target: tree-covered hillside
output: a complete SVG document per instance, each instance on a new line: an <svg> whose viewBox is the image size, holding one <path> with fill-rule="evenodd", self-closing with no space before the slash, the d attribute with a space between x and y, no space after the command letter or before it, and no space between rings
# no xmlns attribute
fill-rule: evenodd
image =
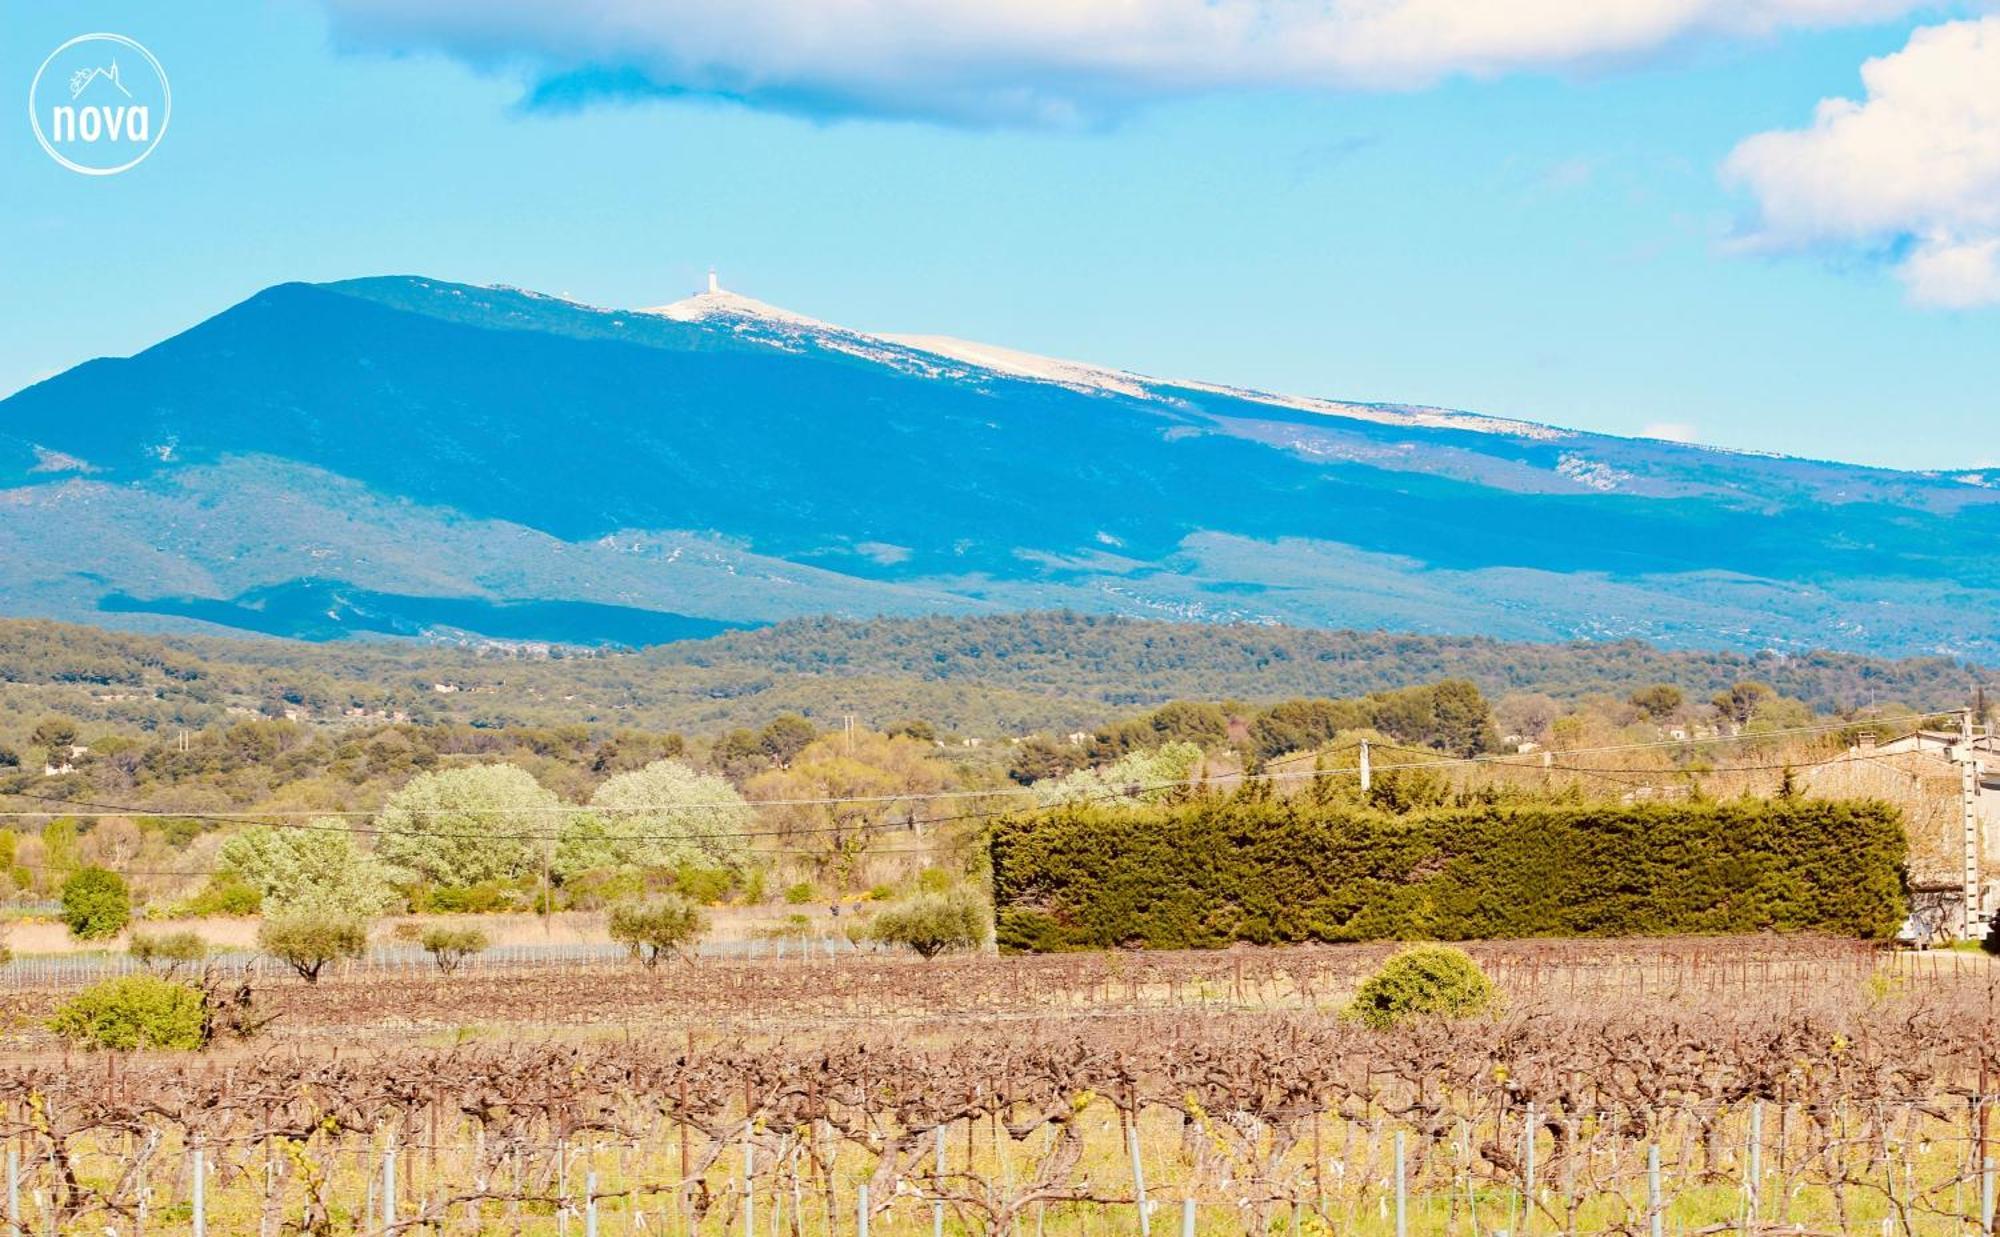
<svg viewBox="0 0 2000 1237"><path fill-rule="evenodd" d="M1063 612L1030 612L997 616L798 621L648 650L640 659L650 665L714 671L743 668L837 679L878 678L947 683L966 682L1093 701L1114 711L1179 698L1266 700L1294 696L1348 696L1459 677L1471 679L1490 696L1528 690L1570 700L1601 693L1623 695L1641 686L1664 681L1702 698L1752 678L1828 713L1890 703L1938 709L1962 704L1979 671L1951 657L1892 659L1826 652L1791 655L1657 649L1638 640L1544 644L1464 637L1302 629L1277 626L1167 623Z"/></svg>
<svg viewBox="0 0 2000 1237"><path fill-rule="evenodd" d="M1641 643L1514 644L1484 639L1153 622L1041 612L988 617L857 621L805 620L633 652L494 645L473 648L381 643L306 644L282 641L144 637L52 622L0 620L0 742L20 749L35 719L54 712L94 725L167 732L251 716L339 723L457 721L485 727L562 725L712 732L796 711L827 726L850 714L877 728L919 718L941 732L990 737L1090 729L1171 699L1246 700L1355 696L1452 678L1469 679L1490 697L1537 692L1566 702L1666 683L1701 701L1748 678L1828 713L1895 703L1929 710L1962 705L1980 671L1949 658L1891 660L1832 653L1786 656L1657 650Z"/></svg>

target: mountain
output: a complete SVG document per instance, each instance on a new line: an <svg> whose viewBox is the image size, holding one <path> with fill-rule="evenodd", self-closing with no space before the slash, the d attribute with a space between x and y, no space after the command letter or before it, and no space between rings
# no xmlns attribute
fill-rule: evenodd
<svg viewBox="0 0 2000 1237"><path fill-rule="evenodd" d="M1642 638L1673 646L1981 655L1999 641L2000 492L1988 476L1915 474L1599 435L1442 409L1294 397L1138 374L935 336L873 334L839 327L720 289L652 309L606 310L532 292L388 277L274 287L130 358L94 360L0 401L0 586L8 613L187 631L239 630L320 638L361 633L651 643L809 615L979 614L1055 606L1140 616L1480 634L1511 639Z"/></svg>

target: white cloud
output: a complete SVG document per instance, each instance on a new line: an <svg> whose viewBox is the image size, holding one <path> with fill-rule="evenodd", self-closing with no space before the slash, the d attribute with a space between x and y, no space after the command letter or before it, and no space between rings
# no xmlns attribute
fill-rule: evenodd
<svg viewBox="0 0 2000 1237"><path fill-rule="evenodd" d="M1691 444L1699 441L1697 426L1688 423L1678 422L1659 422L1645 425L1640 432L1640 437L1679 443Z"/></svg>
<svg viewBox="0 0 2000 1237"><path fill-rule="evenodd" d="M1923 240L1897 268L1913 300L1940 308L1972 308L2000 303L2000 239L1969 240L1948 236Z"/></svg>
<svg viewBox="0 0 2000 1237"><path fill-rule="evenodd" d="M905 116L965 123L1085 124L1155 98L1237 88L1411 88L1451 76L1569 68L1648 53L1675 41L1866 21L1930 6L1922 0L567 0L326 0L340 41L351 48L442 50L484 68L527 71L538 103L557 103L604 95L701 93L807 114Z"/></svg>
<svg viewBox="0 0 2000 1237"><path fill-rule="evenodd" d="M1725 162L1725 175L1755 195L1760 217L1752 242L1771 248L1806 248L1831 245L1884 249L1897 253L1897 273L1917 303L1949 307L2000 304L2000 16L1920 28L1901 51L1867 62L1862 69L1865 100L1823 99L1809 129L1763 132L1740 143Z"/></svg>

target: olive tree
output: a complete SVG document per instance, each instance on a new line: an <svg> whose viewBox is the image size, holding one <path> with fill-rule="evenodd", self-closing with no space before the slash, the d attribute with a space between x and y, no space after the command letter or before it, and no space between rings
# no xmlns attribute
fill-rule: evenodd
<svg viewBox="0 0 2000 1237"><path fill-rule="evenodd" d="M197 933L190 931L151 934L134 931L128 943L127 950L129 956L152 972L158 971L171 979L183 966L193 966L207 959L209 948L207 942Z"/></svg>
<svg viewBox="0 0 2000 1237"><path fill-rule="evenodd" d="M451 975L466 959L487 949L490 943L488 936L478 928L446 925L434 925L423 930L419 939L422 947L430 955L441 973Z"/></svg>
<svg viewBox="0 0 2000 1237"><path fill-rule="evenodd" d="M883 943L909 948L927 960L949 951L978 949L985 942L989 920L983 901L969 891L961 890L923 894L879 914L870 926L869 936Z"/></svg>
<svg viewBox="0 0 2000 1237"><path fill-rule="evenodd" d="M267 917L260 926L258 942L262 950L288 964L308 983L316 983L325 966L340 959L361 957L367 950L368 924L361 916L326 909L292 908Z"/></svg>
<svg viewBox="0 0 2000 1237"><path fill-rule="evenodd" d="M517 877L536 868L541 851L533 836L554 830L560 801L524 770L508 764L490 764L425 773L413 779L390 798L377 819L376 853L384 862L413 880L444 886L462 886Z"/></svg>
<svg viewBox="0 0 2000 1237"><path fill-rule="evenodd" d="M682 956L707 932L707 917L699 906L684 897L670 894L649 901L620 904L612 909L609 919L609 934L613 940L623 945L648 968L656 966L661 957L670 952Z"/></svg>

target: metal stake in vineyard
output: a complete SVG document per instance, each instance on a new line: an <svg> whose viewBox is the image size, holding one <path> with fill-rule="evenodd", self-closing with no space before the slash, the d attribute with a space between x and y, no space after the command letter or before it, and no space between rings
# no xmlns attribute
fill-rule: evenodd
<svg viewBox="0 0 2000 1237"><path fill-rule="evenodd" d="M1146 1185L1141 1150L1136 1106L1128 1128L1128 1139L1139 1229L1141 1237L1151 1237Z"/></svg>
<svg viewBox="0 0 2000 1237"><path fill-rule="evenodd" d="M1763 1101L1753 1101L1750 1116L1750 1130L1745 1189L1746 1193L1746 1210L1748 1223L1753 1227L1759 1220L1762 1159Z"/></svg>
<svg viewBox="0 0 2000 1237"><path fill-rule="evenodd" d="M384 1147L382 1159L382 1212L384 1234L393 1233L396 1222L396 1154L393 1139Z"/></svg>
<svg viewBox="0 0 2000 1237"><path fill-rule="evenodd" d="M1531 1101L1525 1106L1524 1127L1524 1184L1521 1215L1519 1221L1520 1231L1524 1237L1531 1232L1533 1222L1536 1167L1536 1107Z"/></svg>
<svg viewBox="0 0 2000 1237"><path fill-rule="evenodd" d="M1407 1237L1407 1192L1405 1146L1405 1131L1397 1130L1394 1136L1394 1180L1395 1187L1394 1216L1396 1237Z"/></svg>
<svg viewBox="0 0 2000 1237"><path fill-rule="evenodd" d="M746 1120L743 1149L743 1237L755 1237L754 1174L754 1116L750 1109L746 1084Z"/></svg>
<svg viewBox="0 0 2000 1237"><path fill-rule="evenodd" d="M1656 1142L1648 1145L1647 1159L1649 1232L1652 1237L1663 1237L1664 1223L1661 1182L1660 1149Z"/></svg>
<svg viewBox="0 0 2000 1237"><path fill-rule="evenodd" d="M938 1196L932 1205L933 1221L933 1237L943 1237L945 1207L941 1197L943 1185L942 1179L946 1169L946 1138L944 1125L940 1123L935 1129L934 1190Z"/></svg>
<svg viewBox="0 0 2000 1237"><path fill-rule="evenodd" d="M191 1153L191 1224L194 1237L206 1237L206 1214L204 1148L197 1142Z"/></svg>

